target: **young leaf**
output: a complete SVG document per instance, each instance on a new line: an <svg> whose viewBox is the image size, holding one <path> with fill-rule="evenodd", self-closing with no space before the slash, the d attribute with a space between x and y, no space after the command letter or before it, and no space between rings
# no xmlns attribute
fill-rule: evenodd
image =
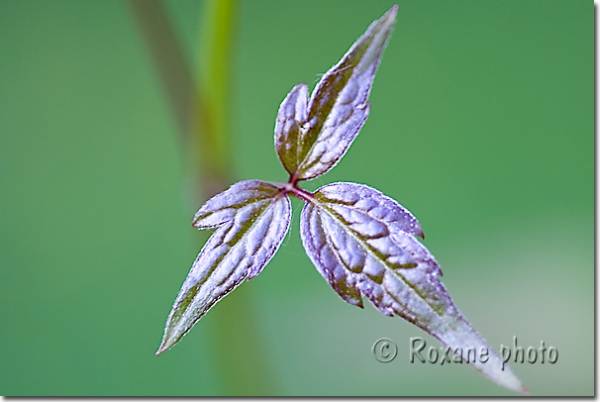
<svg viewBox="0 0 600 402"><path fill-rule="evenodd" d="M174 303L166 324L163 340L157 354L161 353L175 345L211 307L235 288L245 279L250 279L258 275L279 247L289 227L291 215L291 206L289 198L274 185L259 181L244 181L235 184L225 191L215 196L205 203L195 216L193 225L200 229L219 227L205 245L195 261Z"/></svg>
<svg viewBox="0 0 600 402"><path fill-rule="evenodd" d="M340 296L348 303L362 307L362 294L379 310L389 316L397 315L421 328L452 349L449 353L465 351L472 347L479 352L481 347L489 350L489 360L484 363L480 361L470 362L475 368L500 385L516 391L524 392L524 388L514 374L471 326L454 305L438 276L441 272L436 261L426 248L415 239L414 235L422 236L420 225L410 213L392 199L367 186L351 183L334 183L320 188L304 208L301 218L301 237L308 255L318 270Z"/></svg>
<svg viewBox="0 0 600 402"><path fill-rule="evenodd" d="M294 87L286 97L280 106L276 120L275 131L275 146L280 160L286 170L291 174L297 171L299 163L301 162L303 146L306 140L306 129L308 98L308 87L304 82Z"/></svg>
<svg viewBox="0 0 600 402"><path fill-rule="evenodd" d="M369 104L366 103L378 65L391 34L396 20L397 6L393 6L381 19L374 21L367 30L352 46L339 62L324 75L314 91L309 104L307 87L305 83L294 87L281 104L276 121L275 134L275 144L278 155L284 167L293 178L292 182L312 179L322 175L334 167L350 146L369 114Z"/></svg>
<svg viewBox="0 0 600 402"><path fill-rule="evenodd" d="M218 227L197 258L175 302L168 319L162 344L157 354L171 347L218 301L242 282L257 275L277 250L290 224L291 208L287 194L294 195L307 202L301 217L301 238L308 255L321 274L346 302L361 307L363 295L382 313L389 316L397 315L426 331L447 346L443 359L450 363L462 362L472 348L480 353L487 349L488 361L465 360L493 381L511 390L527 392L511 370L465 319L455 306L439 278L442 273L436 260L414 236L424 237L421 227L415 217L394 200L365 185L350 183L336 183L324 186L313 194L300 188L297 182L318 177L331 169L345 153L368 116L370 106L366 103L381 56L393 29L397 10L395 5L380 19L374 22L349 50L339 63L326 73L314 91L309 103L307 84L296 85L280 105L275 128L275 143L278 156L290 176L287 183L277 186L258 181L240 182L208 201L195 216L193 225L201 229Z"/></svg>

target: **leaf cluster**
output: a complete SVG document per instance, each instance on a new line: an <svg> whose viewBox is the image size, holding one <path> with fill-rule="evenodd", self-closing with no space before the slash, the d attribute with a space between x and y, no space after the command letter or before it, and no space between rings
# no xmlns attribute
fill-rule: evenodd
<svg viewBox="0 0 600 402"><path fill-rule="evenodd" d="M197 257L173 305L157 355L174 346L210 308L244 281L259 274L280 246L290 226L291 214L290 195L306 202L301 215L300 232L306 253L318 271L343 300L358 307L363 307L363 295L384 315L401 317L432 335L453 350L484 347L490 349L490 358L486 363L472 362L472 366L497 383L514 391L527 392L519 380L458 311L439 278L443 274L434 257L416 238L424 236L420 224L410 212L394 200L367 185L345 182L327 184L313 193L302 189L298 183L319 177L331 170L345 154L368 117L370 105L367 101L379 63L396 21L397 5L373 23L367 30L323 77L310 96L305 83L295 86L283 100L277 115L274 138L277 154L290 179L286 183L276 184L253 180L239 182L207 201L194 216L193 226L199 229L216 229Z"/></svg>

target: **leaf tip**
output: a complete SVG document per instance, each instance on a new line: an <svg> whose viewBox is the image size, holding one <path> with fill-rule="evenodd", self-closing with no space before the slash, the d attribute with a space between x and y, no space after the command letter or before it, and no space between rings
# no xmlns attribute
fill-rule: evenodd
<svg viewBox="0 0 600 402"><path fill-rule="evenodd" d="M391 16L395 17L399 8L399 6L398 4L394 4L391 8L387 13L388 14Z"/></svg>
<svg viewBox="0 0 600 402"><path fill-rule="evenodd" d="M200 219L201 218L199 213L197 213L192 221L192 222L191 226L198 229L202 229L201 228L198 224L198 223Z"/></svg>
<svg viewBox="0 0 600 402"><path fill-rule="evenodd" d="M525 387L523 386L521 382L512 371L509 367L507 371L492 373L484 373L486 376L499 385L514 392L518 392L525 395L530 395L530 391Z"/></svg>
<svg viewBox="0 0 600 402"><path fill-rule="evenodd" d="M155 356L157 356L172 348L175 344L177 344L183 335L177 336L176 335L172 330L169 330L165 329L165 333L158 349L155 354Z"/></svg>
<svg viewBox="0 0 600 402"><path fill-rule="evenodd" d="M170 349L178 342L178 338L174 340L172 336L169 337L165 336L161 343L161 344L155 354L155 356L157 356Z"/></svg>
<svg viewBox="0 0 600 402"><path fill-rule="evenodd" d="M161 344L161 345L157 351L155 352L155 356L157 356L161 354L168 349L164 347L164 344Z"/></svg>
<svg viewBox="0 0 600 402"><path fill-rule="evenodd" d="M381 21L385 21L388 24L394 25L396 19L397 13L399 7L397 3L391 7L381 19Z"/></svg>

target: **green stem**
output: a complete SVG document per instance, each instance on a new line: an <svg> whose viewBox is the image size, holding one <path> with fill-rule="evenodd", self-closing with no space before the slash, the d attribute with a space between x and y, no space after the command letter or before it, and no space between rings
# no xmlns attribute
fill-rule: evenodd
<svg viewBox="0 0 600 402"><path fill-rule="evenodd" d="M231 59L233 47L234 32L237 4L235 0L207 0L204 4L204 10L202 14L198 70L196 90L198 94L197 98L204 101L198 102L198 115L202 117L196 124L193 148L196 163L195 171L201 173L201 187L203 191L203 199L209 198L225 189L231 182L231 156L229 152L229 122L232 118L230 104Z"/></svg>
<svg viewBox="0 0 600 402"><path fill-rule="evenodd" d="M200 156L202 175L203 193L208 197L222 191L231 183L230 176L231 156L228 150L229 127L228 122L232 120L230 103L231 61L235 17L237 9L237 2L233 0L210 0L205 3L202 25L202 59L203 63L199 63L199 88L206 102L206 115L203 126L197 132L197 144ZM252 304L248 285L242 285L221 302L213 311L213 344L217 359L215 366L219 373L225 395L273 395L273 385L265 358Z"/></svg>
<svg viewBox="0 0 600 402"><path fill-rule="evenodd" d="M162 4L160 0L129 0L130 6L150 55L155 66L170 106L181 136L183 150L189 141L194 112L194 78L179 41Z"/></svg>
<svg viewBox="0 0 600 402"><path fill-rule="evenodd" d="M229 105L231 73L230 69L237 4L236 0L209 0L205 2L202 22L200 67L195 80L161 0L128 0L131 7L156 68L180 132L184 151L190 159L192 172L198 183L196 195L198 207L208 198L222 191L231 184L231 159L228 141L230 127L227 123L232 119ZM273 385L266 361L250 298L248 285L237 288L212 311L213 349L217 358L214 365L219 375L224 395L273 395Z"/></svg>

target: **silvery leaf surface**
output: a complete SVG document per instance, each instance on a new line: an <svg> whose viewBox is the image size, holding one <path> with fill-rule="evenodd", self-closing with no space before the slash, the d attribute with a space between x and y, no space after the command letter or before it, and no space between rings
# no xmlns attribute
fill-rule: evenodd
<svg viewBox="0 0 600 402"><path fill-rule="evenodd" d="M303 156L301 155L305 149L306 136L307 132L306 128L308 100L308 88L306 84L302 83L294 87L286 97L280 106L276 120L275 133L275 145L279 159L288 173L293 174L297 171L298 167L302 160Z"/></svg>
<svg viewBox="0 0 600 402"><path fill-rule="evenodd" d="M343 156L355 138L370 113L367 101L378 65L391 34L396 20L397 6L393 6L382 18L372 23L365 33L357 40L339 62L324 75L313 92L309 102L307 84L300 84L293 88L281 104L276 122L275 133L275 146L280 160L287 171L298 180L308 180L321 176L333 168Z"/></svg>
<svg viewBox="0 0 600 402"><path fill-rule="evenodd" d="M163 340L157 354L161 353L176 344L211 307L235 288L245 279L251 279L260 273L279 247L289 227L291 215L291 206L289 198L273 185L262 181L244 181L235 184L225 191L208 200L196 214L193 225L198 228L218 228L206 243L194 263L174 303L166 324Z"/></svg>
<svg viewBox="0 0 600 402"><path fill-rule="evenodd" d="M301 237L308 255L320 273L343 299L351 304L361 307L363 295L380 311L387 316L400 316L435 337L452 350L474 348L478 351L483 347L489 349L489 361L471 363L474 367L495 382L512 390L523 392L524 388L508 366L503 366L502 360L465 319L455 306L439 278L441 271L433 256L414 236L422 236L421 228L416 219L404 208L378 191L365 185L350 183L335 183L321 187L304 207L301 218Z"/></svg>

